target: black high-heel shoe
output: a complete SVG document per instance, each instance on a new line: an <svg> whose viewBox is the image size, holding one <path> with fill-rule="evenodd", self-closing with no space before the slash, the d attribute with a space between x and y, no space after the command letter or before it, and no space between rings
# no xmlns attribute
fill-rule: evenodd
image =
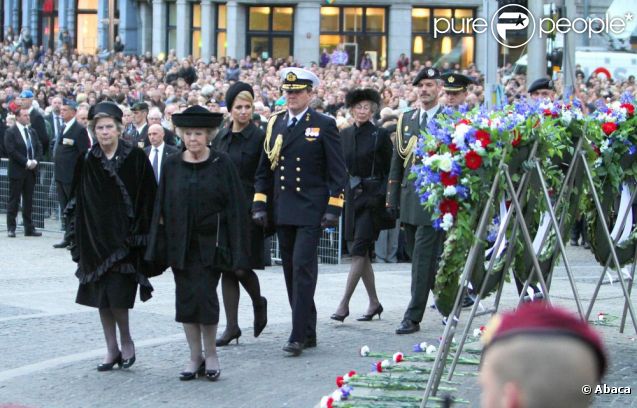
<svg viewBox="0 0 637 408"><path fill-rule="evenodd" d="M184 371L179 373L179 379L182 381L189 381L205 375L206 372L205 367L205 361L202 361L201 365L198 368L195 372Z"/></svg>
<svg viewBox="0 0 637 408"><path fill-rule="evenodd" d="M130 367L135 363L136 359L135 353L131 358L127 359L121 361L121 368L126 369L130 368Z"/></svg>
<svg viewBox="0 0 637 408"><path fill-rule="evenodd" d="M344 315L340 315L335 313L330 316L330 319L341 322L344 322L345 318L349 316L349 312Z"/></svg>
<svg viewBox="0 0 637 408"><path fill-rule="evenodd" d="M218 347L222 347L228 345L232 340L236 340L236 344L238 344L238 340L242 333L240 329L237 330L239 331L226 335L226 332L220 337L216 339L216 346Z"/></svg>
<svg viewBox="0 0 637 408"><path fill-rule="evenodd" d="M358 318L357 321L371 321L375 315L378 315L379 321L381 318L381 313L383 312L383 308L381 304L379 304L379 305L374 311L372 314L365 314Z"/></svg>
<svg viewBox="0 0 637 408"><path fill-rule="evenodd" d="M254 338L258 337L267 325L267 300L265 297L261 297L261 304L258 306L254 306Z"/></svg>
<svg viewBox="0 0 637 408"><path fill-rule="evenodd" d="M221 370L219 369L217 370L205 370L205 374L207 379L210 381L216 381L219 379Z"/></svg>
<svg viewBox="0 0 637 408"><path fill-rule="evenodd" d="M97 371L102 372L107 371L111 371L116 363L121 369L123 363L122 361L122 357L121 352L120 352L114 361L110 363L103 363L98 365L97 367Z"/></svg>

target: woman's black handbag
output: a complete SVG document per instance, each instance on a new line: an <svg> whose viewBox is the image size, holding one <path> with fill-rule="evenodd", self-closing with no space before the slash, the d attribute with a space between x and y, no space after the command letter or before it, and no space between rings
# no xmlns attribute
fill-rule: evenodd
<svg viewBox="0 0 637 408"><path fill-rule="evenodd" d="M219 213L217 216L217 232L215 249L213 257L213 265L214 269L224 272L231 272L233 268L232 254L230 248L227 247L220 244L220 227L221 219Z"/></svg>

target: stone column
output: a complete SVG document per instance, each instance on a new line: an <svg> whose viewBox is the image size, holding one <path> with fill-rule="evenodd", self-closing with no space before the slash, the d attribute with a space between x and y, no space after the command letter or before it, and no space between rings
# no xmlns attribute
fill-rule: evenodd
<svg viewBox="0 0 637 408"><path fill-rule="evenodd" d="M67 20L66 11L67 5L66 7L67 0L58 0L58 21L59 33L62 33L63 30L67 29ZM58 48L59 48L63 45L62 44L59 40L59 36L57 39L56 37L56 44L58 44Z"/></svg>
<svg viewBox="0 0 637 408"><path fill-rule="evenodd" d="M12 21L13 5L13 1L15 0L6 0L4 6L4 11L3 9L4 15L4 27L3 27L5 38L9 28L13 26Z"/></svg>
<svg viewBox="0 0 637 408"><path fill-rule="evenodd" d="M108 33L109 35L109 24L108 19L109 15L108 8L108 0L99 0L98 5L98 47L102 50L109 49Z"/></svg>
<svg viewBox="0 0 637 408"><path fill-rule="evenodd" d="M32 5L30 0L25 1L23 0L19 0L23 2L22 7L22 15L20 16L22 24L22 29L28 29L30 33L32 32L31 28L30 19L30 12L32 8Z"/></svg>
<svg viewBox="0 0 637 408"><path fill-rule="evenodd" d="M126 54L139 52L138 46L137 29L138 24L137 19L138 8L137 7L137 3L129 0L118 0L119 12L119 25L118 34L125 47L124 51Z"/></svg>
<svg viewBox="0 0 637 408"><path fill-rule="evenodd" d="M190 54L190 46L189 48L191 33L191 28L192 24L191 20L189 3L185 0L177 0L176 3L177 24L178 24L176 36L176 56L181 59Z"/></svg>
<svg viewBox="0 0 637 408"><path fill-rule="evenodd" d="M30 21L30 32L32 40L34 44L38 43L38 34L39 30L38 17L38 11L39 9L37 0L31 0Z"/></svg>
<svg viewBox="0 0 637 408"><path fill-rule="evenodd" d="M395 68L401 53L403 53L411 58L412 30L411 5L405 4L393 4L389 9L388 45L388 54L386 64L387 68ZM378 62L382 64L383 61Z"/></svg>
<svg viewBox="0 0 637 408"><path fill-rule="evenodd" d="M19 1L22 1L20 0L15 0L13 1L12 14L12 24L16 38L16 40L19 34L18 30L19 24L20 26L21 17L19 13Z"/></svg>
<svg viewBox="0 0 637 408"><path fill-rule="evenodd" d="M299 3L295 9L294 24L294 38L293 55L296 61L304 65L309 66L311 62L318 62L320 55L319 33L320 31L320 3Z"/></svg>
<svg viewBox="0 0 637 408"><path fill-rule="evenodd" d="M167 9L164 0L153 0L152 7L153 18L152 25L152 53L156 56L162 52L166 53L168 51L165 49L166 39L166 19Z"/></svg>
<svg viewBox="0 0 637 408"><path fill-rule="evenodd" d="M140 40L140 51L142 54L148 52L146 51L151 51L152 47L151 43L152 39L152 14L150 6L147 2L139 2L139 10L140 28L139 32Z"/></svg>
<svg viewBox="0 0 637 408"><path fill-rule="evenodd" d="M217 28L216 11L215 5L209 0L201 0L201 35L202 41L201 58L206 61L209 61L211 56L215 53L214 47L215 43L215 29Z"/></svg>
<svg viewBox="0 0 637 408"><path fill-rule="evenodd" d="M246 17L246 8L238 4L237 1L232 0L227 2L227 20L230 24L227 24L227 57L240 59L246 56L246 26L247 22Z"/></svg>
<svg viewBox="0 0 637 408"><path fill-rule="evenodd" d="M76 0L66 0L66 16L67 22L66 27L72 40L72 47L77 47L76 26Z"/></svg>

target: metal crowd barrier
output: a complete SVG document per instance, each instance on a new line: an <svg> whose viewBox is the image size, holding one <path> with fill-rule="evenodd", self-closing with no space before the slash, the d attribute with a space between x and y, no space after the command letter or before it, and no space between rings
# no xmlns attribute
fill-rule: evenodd
<svg viewBox="0 0 637 408"><path fill-rule="evenodd" d="M39 166L39 173L35 188L32 215L34 224L37 229L49 232L62 232L62 226L54 176L54 164L49 162L41 162ZM319 243L318 252L319 262L326 264L340 264L342 243L341 237L342 221L337 228L323 230ZM9 183L7 175L8 159L0 159L0 225L6 229L6 210L9 197ZM280 260L280 252L276 234L271 241L271 256L273 260ZM20 231L22 220L20 212L17 217L18 229Z"/></svg>

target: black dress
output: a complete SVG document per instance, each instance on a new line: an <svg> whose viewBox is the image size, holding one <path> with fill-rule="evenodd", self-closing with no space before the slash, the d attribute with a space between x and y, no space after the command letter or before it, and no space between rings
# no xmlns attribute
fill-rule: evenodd
<svg viewBox="0 0 637 408"><path fill-rule="evenodd" d="M221 129L215 138L212 145L216 150L227 153L231 160L237 168L246 200L245 207L250 217L251 202L255 192L254 185L256 172L263 149L263 144L265 137L265 133L260 129L251 123L239 133L231 132L232 127L232 123L229 123L228 127ZM249 244L251 267L253 269L264 269L265 262L264 257L264 228L250 221L249 234Z"/></svg>
<svg viewBox="0 0 637 408"><path fill-rule="evenodd" d="M344 229L343 235L350 247L350 254L357 256L367 256L373 247L374 242L378 237L380 230L375 221L374 211L384 211L384 207L387 179L391 162L392 144L389 134L386 129L377 127L369 121L359 127L354 125L343 130L341 134L344 157L350 178L345 190Z"/></svg>
<svg viewBox="0 0 637 408"><path fill-rule="evenodd" d="M138 285L141 285L141 299L145 301L151 297L152 287L147 279L151 272L148 264L142 260L148 237L156 188L152 168L143 151L121 140L115 154L109 161L98 144L78 160L72 186L72 196L66 211L70 221L67 237L72 244L70 249L74 260L78 263L76 275L80 282L76 299L79 304L100 308L133 308Z"/></svg>
<svg viewBox="0 0 637 408"><path fill-rule="evenodd" d="M184 323L195 323L208 325L217 324L219 317L219 305L216 289L221 272L215 266L214 258L219 232L219 245L228 248L232 255L232 269L250 269L246 246L247 240L248 213L245 207L245 200L237 172L228 155L211 150L209 158L205 162L193 163L184 161L181 154L168 157L165 162L161 176L155 208L147 258L156 260L158 256L165 255L165 263L173 268L176 287L176 321ZM166 241L164 254L158 254L158 242L162 239ZM221 223L217 229L218 219Z"/></svg>

